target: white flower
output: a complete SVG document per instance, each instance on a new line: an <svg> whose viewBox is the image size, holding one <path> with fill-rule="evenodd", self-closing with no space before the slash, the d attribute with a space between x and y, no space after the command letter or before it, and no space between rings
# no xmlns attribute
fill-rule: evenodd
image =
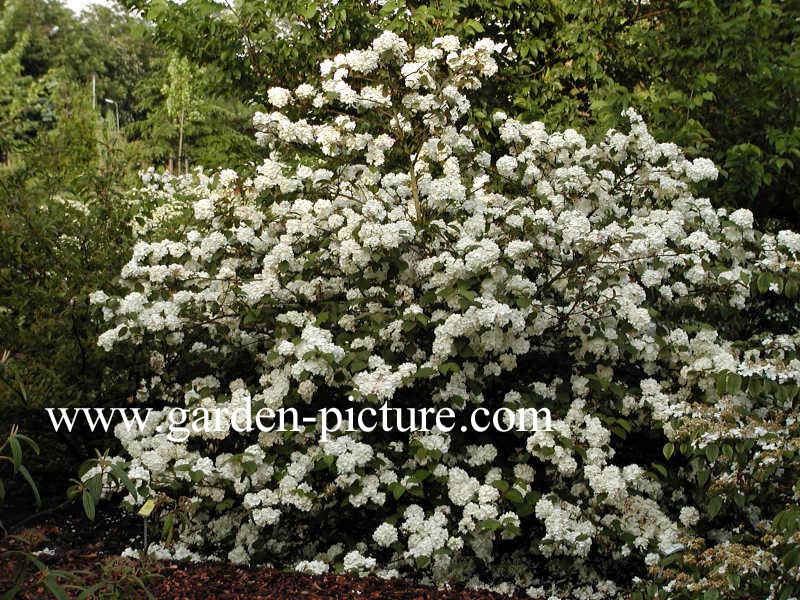
<svg viewBox="0 0 800 600"><path fill-rule="evenodd" d="M681 523L688 527L692 527L698 523L700 515L698 510L694 507L686 506L681 509L679 519Z"/></svg>
<svg viewBox="0 0 800 600"><path fill-rule="evenodd" d="M237 546L228 553L228 559L231 563L238 564L244 564L249 563L250 558L248 554L242 546Z"/></svg>
<svg viewBox="0 0 800 600"><path fill-rule="evenodd" d="M654 553L648 553L645 558L645 564L648 566L654 566L658 564L660 560L659 554Z"/></svg>
<svg viewBox="0 0 800 600"><path fill-rule="evenodd" d="M513 178L518 164L517 160L511 156L506 155L499 158L496 163L496 167L500 175L509 178Z"/></svg>
<svg viewBox="0 0 800 600"><path fill-rule="evenodd" d="M785 248L794 254L800 254L800 233L787 230L783 230L777 233L776 240L777 244Z"/></svg>
<svg viewBox="0 0 800 600"><path fill-rule="evenodd" d="M291 99L291 92L285 88L277 87L272 87L268 89L268 101L277 108L282 108L288 105Z"/></svg>
<svg viewBox="0 0 800 600"><path fill-rule="evenodd" d="M455 36L451 35L447 35L439 38L435 38L432 42L432 47L439 47L446 52L454 52L460 49L460 40Z"/></svg>
<svg viewBox="0 0 800 600"><path fill-rule="evenodd" d="M351 551L344 556L343 563L343 567L346 572L350 572L354 571L360 574L374 568L376 564L376 559L367 556L363 556L359 551Z"/></svg>
<svg viewBox="0 0 800 600"><path fill-rule="evenodd" d="M739 227L746 230L748 229L752 229L754 220L752 212L747 209L738 209L729 215L730 220Z"/></svg>
<svg viewBox="0 0 800 600"><path fill-rule="evenodd" d="M480 487L480 482L476 479L470 476L461 468L455 467L450 470L448 484L448 496L453 503L458 506L465 506L475 495Z"/></svg>
<svg viewBox="0 0 800 600"><path fill-rule="evenodd" d="M179 557L207 547L238 563L266 554L303 572L322 573L343 562L346 571L414 576L422 565L434 585L455 579L508 591L512 585L576 598L624 596L602 575L612 563L629 568L641 554L649 566L699 534L700 508L686 507L673 519L664 508L685 503L697 481L693 470L676 470L668 485L636 462L630 426L699 450L725 439L753 442L754 463L789 469L776 440L797 424L788 400L757 409L758 425L724 416L752 409L758 399L730 391L731 374L770 379L784 391L800 381L799 335L791 333L742 339L732 321L752 312L751 282L766 273L772 283L785 280L800 253L800 235L787 230L773 235L753 231L753 214L743 209L730 213L693 194L694 183L716 177L716 168L706 159L687 160L677 145L655 141L640 115L628 109L629 126L590 145L576 130L548 131L543 123L515 120L508 106L494 113L490 138L468 118L471 92L499 68L493 56L505 48L489 39L465 46L449 35L412 48L396 34L385 32L366 49L347 49L320 65L321 83L267 91L272 112L254 114L253 123L266 156L248 177L231 170L179 178L149 170L136 226L137 240L120 275L118 297L95 291L89 301L101 305L106 325L97 342L107 350L122 345L151 372L136 378L135 400L160 408L142 431L116 426L130 476L145 496L185 494L186 514L173 549L153 545L157 556ZM172 420L176 408L212 413L202 430L177 443L156 427ZM539 533L523 530L519 512L534 492ZM342 519L355 521L346 549L325 526ZM739 474L720 464L719 486L731 485ZM317 406L336 407L323 428ZM293 101L325 111L285 111ZM259 411L263 423L241 436L243 430ZM554 408L547 431L539 407ZM549 590L552 575L571 584ZM496 431L534 425L536 432ZM120 487L106 476L104 494ZM541 573L525 569L533 561L543 564ZM768 306L761 322L776 321ZM750 526L762 518L754 505ZM524 544L506 543L522 534Z"/></svg>
<svg viewBox="0 0 800 600"><path fill-rule="evenodd" d="M374 541L381 547L387 547L389 546L398 540L398 534L396 528L390 524L386 523L382 523L375 531L372 536Z"/></svg>
<svg viewBox="0 0 800 600"><path fill-rule="evenodd" d="M294 93L296 97L302 100L306 100L310 99L314 97L316 93L316 89L311 85L306 83L302 83L296 88Z"/></svg>
<svg viewBox="0 0 800 600"><path fill-rule="evenodd" d="M306 560L298 562L293 569L298 572L314 575L321 575L329 571L329 566L325 563L319 560L305 561Z"/></svg>
<svg viewBox="0 0 800 600"><path fill-rule="evenodd" d="M238 177L238 173L231 169L224 169L219 172L219 182L221 186L226 188L231 186L237 181Z"/></svg>
<svg viewBox="0 0 800 600"><path fill-rule="evenodd" d="M381 35L372 42L372 47L379 55L385 52L391 52L400 56L404 56L408 50L408 44L395 33L388 31L384 31Z"/></svg>
<svg viewBox="0 0 800 600"><path fill-rule="evenodd" d="M90 293L89 298L90 304L102 304L106 303L109 297L104 291L101 290Z"/></svg>
<svg viewBox="0 0 800 600"><path fill-rule="evenodd" d="M208 220L213 218L215 214L215 209L213 200L209 198L202 198L193 204L195 218L199 220Z"/></svg>
<svg viewBox="0 0 800 600"><path fill-rule="evenodd" d="M694 182L699 182L705 180L713 180L717 178L718 174L718 170L712 161L706 158L698 158L687 164L686 169L686 173L690 180Z"/></svg>

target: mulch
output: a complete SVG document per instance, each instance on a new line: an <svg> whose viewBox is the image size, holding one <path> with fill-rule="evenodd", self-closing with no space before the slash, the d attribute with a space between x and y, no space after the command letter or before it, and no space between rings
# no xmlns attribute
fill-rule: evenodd
<svg viewBox="0 0 800 600"><path fill-rule="evenodd" d="M366 599L405 600L508 600L508 596L458 588L443 590L420 586L401 580L385 580L374 577L360 578L338 575L311 576L283 572L272 569L247 569L224 565L197 565L183 566L169 565L175 571L163 579L154 590L156 598L169 598L175 600L193 600L201 598L216 598L230 600L282 600L300 598L315 600ZM197 585L205 580L206 585Z"/></svg>
<svg viewBox="0 0 800 600"><path fill-rule="evenodd" d="M51 433L46 443L56 451L28 458L42 463L28 463L48 509L42 512L32 505L30 491L23 486L13 486L0 509L0 523L25 540L5 539L0 528L0 597L10 588L16 560L2 552L10 550L38 551L47 548L53 553L39 553L38 558L48 569L71 572L79 578L74 580L58 579L64 588L70 585L85 587L104 581L108 585L94 597L134 600L147 597L138 583L142 580L155 600L323 600L346 599L371 600L509 600L508 596L457 587L439 590L408 581L333 575L311 576L268 568L248 568L224 563L183 563L121 559L119 555L125 547L141 548L142 539L142 519L105 504L98 508L95 520L91 522L84 516L79 502L61 505L68 479L76 470L76 464L69 463L71 456L87 456L86 450L71 451L57 439L49 426L28 422L26 430ZM42 584L47 575L28 568L23 592L14 597L20 600L45 600L53 597ZM70 598L77 598L79 590L75 587L66 589ZM29 411L21 416L31 418L35 413Z"/></svg>
<svg viewBox="0 0 800 600"><path fill-rule="evenodd" d="M197 563L123 559L104 550L105 542L101 539L75 547L61 547L58 542L64 531L53 523L29 528L19 533L26 540L8 539L0 550L0 595L9 588L15 560L7 556L2 558L3 551L42 548L54 549L55 554L41 553L37 556L49 569L78 573L80 579L72 581L61 579L71 598L78 598L79 588L106 581L103 591L114 595L99 594L92 597L131 599L148 598L139 581L144 582L152 598L159 600L340 600L348 599L369 600L509 600L509 596L454 586L446 589L437 589L402 580L327 574L318 577L268 568L251 568L225 563ZM42 585L46 574L29 568L24 591L15 597L21 600L43 600L54 597ZM78 586L69 590L70 584Z"/></svg>

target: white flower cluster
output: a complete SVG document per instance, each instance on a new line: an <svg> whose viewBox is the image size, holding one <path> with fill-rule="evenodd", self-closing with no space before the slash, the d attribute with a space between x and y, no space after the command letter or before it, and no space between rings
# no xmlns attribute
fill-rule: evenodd
<svg viewBox="0 0 800 600"><path fill-rule="evenodd" d="M495 153L465 119L469 93L496 71L500 46L486 39L466 48L453 36L414 49L395 34L383 33L369 48L341 54L321 64L321 87L272 88L267 95L276 112L255 115L254 123L270 155L249 180L227 170L214 177L153 178L142 193L168 207L150 218L121 275L130 292L116 299L98 291L91 298L108 323L99 345L152 344L155 374L145 381L142 394L166 406L312 410L331 405L448 406L459 416L476 407L520 409L547 405L554 417L552 431L406 434L361 431L349 421L340 437L322 442L312 425L280 432L235 433L228 418L218 431L174 443L155 427L168 422L166 409L145 432L118 431L142 496L157 492L190 497L190 519L178 534L187 548L219 547L237 562L260 557L315 574L335 568L356 572L402 573L417 570L440 582L491 571L503 589L543 589L555 572L559 581L594 582L597 599L617 594L603 567L615 561L624 575L675 550L698 522L697 510L674 508L650 457L637 448L619 453L632 431L676 440L694 420L698 403L721 410L742 402L714 382L726 373L796 381L800 366L788 340L749 350L727 338L724 315L748 305L754 280L795 268L800 238L790 231L761 237L745 209L728 214L693 194L693 183L717 177L714 165L703 159L688 161L674 144L656 143L635 111L626 113L631 125L590 146L576 131L548 132L541 123L521 123L502 113L494 115L503 151ZM336 533L345 531L352 542L345 548ZM569 557L567 572L552 559Z"/></svg>

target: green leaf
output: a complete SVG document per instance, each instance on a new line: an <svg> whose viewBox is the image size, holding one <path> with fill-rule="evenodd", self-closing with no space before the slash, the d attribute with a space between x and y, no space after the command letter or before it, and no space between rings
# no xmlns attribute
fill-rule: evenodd
<svg viewBox="0 0 800 600"><path fill-rule="evenodd" d="M719 456L719 447L715 444L709 444L705 449L705 455L709 462L712 463L716 461Z"/></svg>
<svg viewBox="0 0 800 600"><path fill-rule="evenodd" d="M85 484L86 489L91 493L92 499L97 503L100 499L102 488L102 476L98 473L89 479Z"/></svg>
<svg viewBox="0 0 800 600"><path fill-rule="evenodd" d="M760 382L757 378L750 378L748 381L747 390L748 394L752 397L758 396L761 392L763 388Z"/></svg>
<svg viewBox="0 0 800 600"><path fill-rule="evenodd" d="M767 273L763 273L758 276L757 282L757 288L760 293L766 293L769 289L771 282L771 275Z"/></svg>
<svg viewBox="0 0 800 600"><path fill-rule="evenodd" d="M420 379L426 379L434 376L437 372L436 370L430 367L423 367L418 369L415 374L415 378Z"/></svg>
<svg viewBox="0 0 800 600"><path fill-rule="evenodd" d="M490 531L496 531L501 528L502 524L498 520L494 519L487 519L479 522L479 528Z"/></svg>
<svg viewBox="0 0 800 600"><path fill-rule="evenodd" d="M698 472L697 478L698 476L698 483L702 488L706 484L710 476L710 471L706 469L703 469Z"/></svg>
<svg viewBox="0 0 800 600"><path fill-rule="evenodd" d="M8 438L9 445L11 450L12 458L13 469L14 473L17 473L22 463L22 450L16 435L13 435Z"/></svg>
<svg viewBox="0 0 800 600"><path fill-rule="evenodd" d="M129 478L125 470L118 464L114 463L111 468L112 473L123 485L128 492L135 498L137 495L137 491L135 487Z"/></svg>
<svg viewBox="0 0 800 600"><path fill-rule="evenodd" d="M24 465L20 465L19 472L28 484L31 489L33 493L35 498L36 506L41 506L41 498L37 487L31 475L28 470Z"/></svg>
<svg viewBox="0 0 800 600"><path fill-rule="evenodd" d="M657 463L653 463L651 467L661 475L661 477L665 478L668 476L668 472L666 468L662 465Z"/></svg>
<svg viewBox="0 0 800 600"><path fill-rule="evenodd" d="M669 460L672 456L674 454L675 448L674 444L672 442L668 442L663 448L663 454L666 459Z"/></svg>
<svg viewBox="0 0 800 600"><path fill-rule="evenodd" d="M715 389L718 395L722 395L726 393L727 373L723 372L719 373L715 376Z"/></svg>
<svg viewBox="0 0 800 600"><path fill-rule="evenodd" d="M784 293L787 298L792 299L796 299L800 294L800 286L796 280L792 279L787 279L784 288Z"/></svg>
<svg viewBox="0 0 800 600"><path fill-rule="evenodd" d="M34 451L35 454L40 454L40 449L38 445L32 439L25 435L18 433L16 436L18 439L28 444L30 448Z"/></svg>
<svg viewBox="0 0 800 600"><path fill-rule="evenodd" d="M723 504L723 500L721 496L714 496L709 500L708 507L708 512L711 518L716 517L719 513Z"/></svg>
<svg viewBox="0 0 800 600"><path fill-rule="evenodd" d="M502 493L504 493L510 489L509 483L501 479L499 479L492 482L492 486L499 490Z"/></svg>
<svg viewBox="0 0 800 600"><path fill-rule="evenodd" d="M522 495L518 490L514 489L510 489L505 495L508 500L514 504L519 504L523 503L524 499Z"/></svg>
<svg viewBox="0 0 800 600"><path fill-rule="evenodd" d="M366 369L368 365L365 361L361 360L355 360L350 364L349 368L352 373L355 373Z"/></svg>
<svg viewBox="0 0 800 600"><path fill-rule="evenodd" d="M107 584L104 582L98 583L86 588L83 588L80 595L78 596L77 600L89 600L94 597L95 592L100 590Z"/></svg>
<svg viewBox="0 0 800 600"><path fill-rule="evenodd" d="M785 554L782 560L784 567L788 570L800 565L800 546L796 546Z"/></svg>
<svg viewBox="0 0 800 600"><path fill-rule="evenodd" d="M632 432L633 426L630 422L625 419L623 419L619 418L618 420L617 418L617 424L628 433Z"/></svg>
<svg viewBox="0 0 800 600"><path fill-rule="evenodd" d="M316 4L312 3L308 3L305 7L301 14L307 19L312 19L317 12L318 8Z"/></svg>
<svg viewBox="0 0 800 600"><path fill-rule="evenodd" d="M800 387L793 385L779 385L776 392L776 396L780 402L786 402L793 401L800 391Z"/></svg>
<svg viewBox="0 0 800 600"><path fill-rule="evenodd" d="M728 444L724 444L722 447L722 453L728 460L732 460L734 456L734 451L732 447Z"/></svg>
<svg viewBox="0 0 800 600"><path fill-rule="evenodd" d="M405 494L406 488L401 484L397 482L393 482L389 487L390 490L394 499L397 500Z"/></svg>
<svg viewBox="0 0 800 600"><path fill-rule="evenodd" d="M708 589L704 592L703 596L703 600L719 600L720 595L718 590L711 588L713 589Z"/></svg>
<svg viewBox="0 0 800 600"><path fill-rule="evenodd" d="M89 520L93 521L95 517L95 503L90 492L88 490L84 490L82 494L82 502L84 511L86 515Z"/></svg>
<svg viewBox="0 0 800 600"><path fill-rule="evenodd" d="M742 388L742 377L735 373L728 373L726 377L726 392L729 394L735 394L740 392Z"/></svg>
<svg viewBox="0 0 800 600"><path fill-rule="evenodd" d="M729 583L734 589L739 589L741 582L741 578L738 574L734 573L729 573L726 577Z"/></svg>
<svg viewBox="0 0 800 600"><path fill-rule="evenodd" d="M171 513L166 516L162 529L161 535L161 539L165 541L166 544L170 544L172 540L174 529L174 515Z"/></svg>
<svg viewBox="0 0 800 600"><path fill-rule="evenodd" d="M535 510L535 506L528 501L526 501L523 505L515 507L515 512L520 518L524 518L534 514Z"/></svg>
<svg viewBox="0 0 800 600"><path fill-rule="evenodd" d="M419 469L409 478L409 482L414 483L420 483L426 479L431 473L428 469Z"/></svg>
<svg viewBox="0 0 800 600"><path fill-rule="evenodd" d="M58 600L70 600L69 596L53 576L49 576L43 582L45 586L50 592Z"/></svg>
<svg viewBox="0 0 800 600"><path fill-rule="evenodd" d="M460 372L460 368L458 364L454 362L446 362L439 366L440 373L445 374L449 372L457 373Z"/></svg>
<svg viewBox="0 0 800 600"><path fill-rule="evenodd" d="M415 497L419 498L423 498L425 494L423 488L418 486L416 486L407 490L409 494Z"/></svg>

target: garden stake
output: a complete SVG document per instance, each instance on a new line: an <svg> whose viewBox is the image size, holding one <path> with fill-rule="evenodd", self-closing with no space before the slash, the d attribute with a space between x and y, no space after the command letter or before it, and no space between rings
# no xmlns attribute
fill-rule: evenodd
<svg viewBox="0 0 800 600"><path fill-rule="evenodd" d="M144 532L143 547L143 557L147 556L148 542L148 518L155 507L155 503L152 499L148 499L141 508L138 513L139 515L143 517Z"/></svg>

